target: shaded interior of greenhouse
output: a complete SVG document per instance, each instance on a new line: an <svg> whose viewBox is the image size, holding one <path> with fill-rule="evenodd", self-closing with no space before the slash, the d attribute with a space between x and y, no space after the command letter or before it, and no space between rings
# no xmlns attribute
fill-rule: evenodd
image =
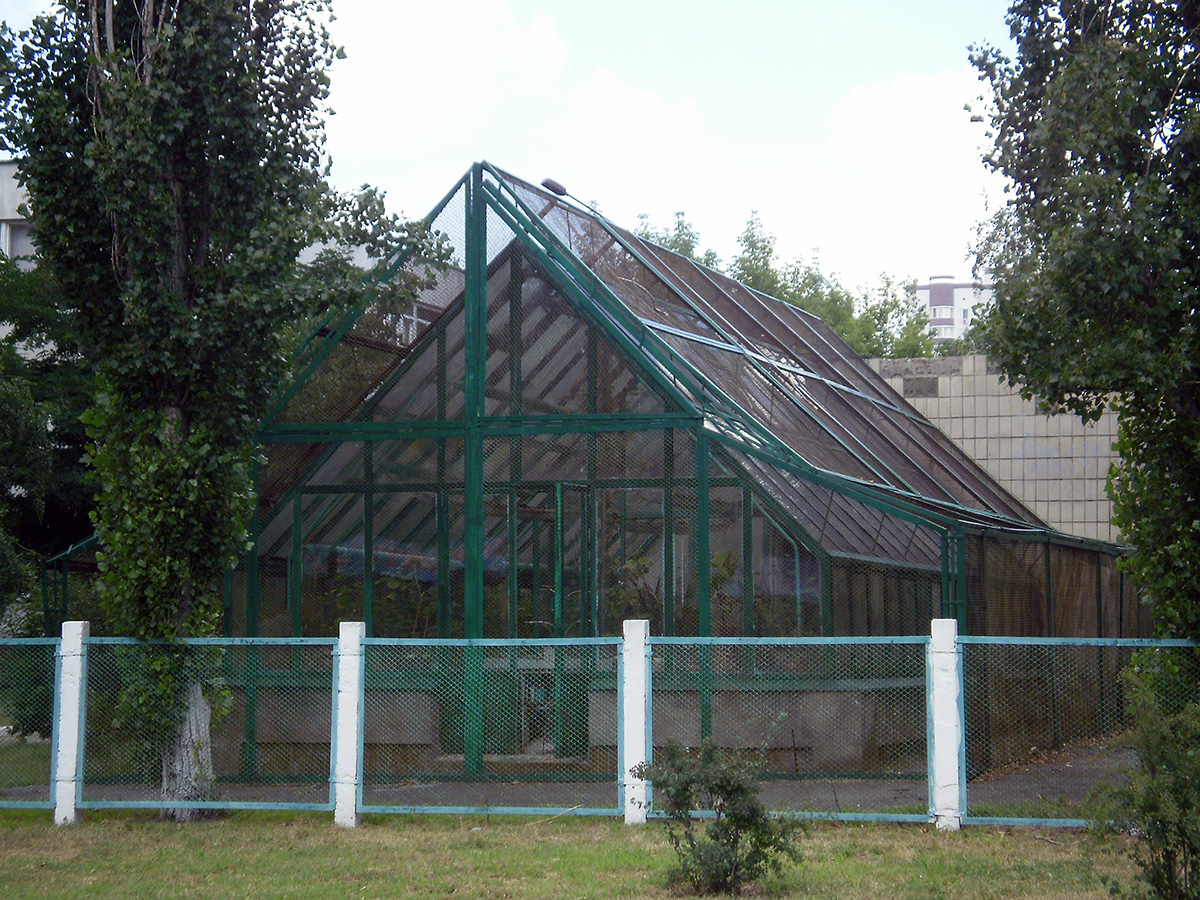
<svg viewBox="0 0 1200 900"><path fill-rule="evenodd" d="M379 283L411 279L416 288L330 317L295 351L293 379L259 429L262 454L251 550L225 581L224 631L231 636L330 636L342 621L365 621L370 636L413 638L566 638L617 635L625 618L648 618L652 634L734 636L927 635L931 618L955 617L963 634L1070 637L1129 637L1149 634L1149 616L1117 566L1120 548L1060 534L1047 527L907 403L819 319L626 231L584 207L482 163L473 167L428 217L429 230L448 252L435 258L402 247L371 276ZM86 543L53 559L44 572L47 625L68 618L95 570L93 543Z"/></svg>

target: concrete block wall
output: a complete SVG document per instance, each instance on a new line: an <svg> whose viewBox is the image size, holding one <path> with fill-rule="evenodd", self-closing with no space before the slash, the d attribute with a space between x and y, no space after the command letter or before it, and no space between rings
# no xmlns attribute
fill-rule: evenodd
<svg viewBox="0 0 1200 900"><path fill-rule="evenodd" d="M920 413L929 419L1012 494L1053 527L1069 534L1119 543L1120 533L1111 523L1112 509L1105 488L1109 467L1117 458L1112 448L1117 429L1116 415L1107 413L1093 425L1085 425L1072 415L1048 416L1039 411L1035 402L1023 399L1016 389L1002 382L999 370L981 355L925 359L869 360L870 364Z"/></svg>

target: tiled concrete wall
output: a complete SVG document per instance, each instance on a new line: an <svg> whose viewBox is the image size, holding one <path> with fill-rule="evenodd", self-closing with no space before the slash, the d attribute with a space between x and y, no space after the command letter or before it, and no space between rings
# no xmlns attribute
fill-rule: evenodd
<svg viewBox="0 0 1200 900"><path fill-rule="evenodd" d="M1016 390L1002 383L999 372L984 356L869 361L916 409L937 425L1008 490L1053 527L1069 534L1118 542L1120 533L1111 525L1111 504L1104 490L1109 466L1116 456L1111 447L1116 437L1116 416L1107 412L1096 424L1084 426L1074 415L1047 416L1039 412L1034 402L1022 399Z"/></svg>

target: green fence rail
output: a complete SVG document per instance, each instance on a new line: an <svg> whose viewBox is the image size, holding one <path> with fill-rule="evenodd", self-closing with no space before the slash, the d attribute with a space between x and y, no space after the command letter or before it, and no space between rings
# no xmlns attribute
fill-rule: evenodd
<svg viewBox="0 0 1200 900"><path fill-rule="evenodd" d="M952 703L949 725L936 721L935 636L836 638L650 638L631 664L630 645L620 638L474 640L362 639L350 650L338 639L224 638L155 645L114 638L65 637L60 639L0 639L0 808L54 809L57 821L73 821L74 810L175 807L335 811L338 785L349 785L351 812L621 815L635 794L654 817L653 791L637 793L628 769L670 743L694 749L706 741L759 765L761 789L768 807L780 814L851 820L942 822L944 790L935 790L935 748L957 741L959 803L948 811L958 824L1086 825L1088 792L1135 766L1122 673L1135 658L1140 666L1159 666L1196 646L1184 641L956 637L950 644ZM182 685L174 705L205 719L212 777L211 793L182 799L162 796L163 766L176 750L173 728L148 697L164 671ZM645 693L630 687L630 665L644 667Z"/></svg>

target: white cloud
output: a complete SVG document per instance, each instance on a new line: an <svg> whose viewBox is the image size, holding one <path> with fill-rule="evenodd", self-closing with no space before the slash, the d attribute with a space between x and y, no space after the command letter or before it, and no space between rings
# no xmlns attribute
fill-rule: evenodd
<svg viewBox="0 0 1200 900"><path fill-rule="evenodd" d="M823 244L830 267L859 272L856 278L872 277L863 264L872 264L874 270L924 278L939 273L967 277L971 263L966 258L976 224L987 215L988 204L1000 202L1002 182L981 163L984 128L971 120L963 105L977 97L980 89L973 69L966 68L930 76L899 75L883 83L852 88L835 108L829 119L829 167L822 189L830 240Z"/></svg>
<svg viewBox="0 0 1200 900"><path fill-rule="evenodd" d="M833 107L809 86L778 85L777 125L759 133L734 111L665 82L642 79L639 67L616 62L589 45L568 46L555 22L564 15L555 7L518 14L509 0L444 0L439 4L339 0L335 37L345 43L349 58L335 66L332 102L337 112L329 127L335 182L344 188L368 181L387 190L392 206L415 216L428 211L474 160L486 159L534 182L550 176L621 224L632 227L644 211L657 226L668 226L675 211L684 211L699 231L703 247L713 247L728 261L751 210L759 210L766 228L777 235L780 260L817 256L822 269L854 287L873 281L880 272L924 279L933 274L968 275L966 252L984 212L984 191L999 197L998 183L979 163L983 127L971 123L962 106L980 93L974 72L968 68L931 75L900 74L870 85L849 86Z"/></svg>
<svg viewBox="0 0 1200 900"><path fill-rule="evenodd" d="M512 135L523 134L527 140L546 140L539 132L540 107L554 104L557 85L567 61L567 49L548 16L540 13L519 21L507 2L492 0L444 0L436 4L408 2L381 4L357 0L338 4L333 36L344 44L348 58L338 62L332 73L331 106L337 111L328 126L330 153L334 161L334 178L342 188L370 182L387 189L392 200L417 215L433 204L471 163L513 143Z"/></svg>

